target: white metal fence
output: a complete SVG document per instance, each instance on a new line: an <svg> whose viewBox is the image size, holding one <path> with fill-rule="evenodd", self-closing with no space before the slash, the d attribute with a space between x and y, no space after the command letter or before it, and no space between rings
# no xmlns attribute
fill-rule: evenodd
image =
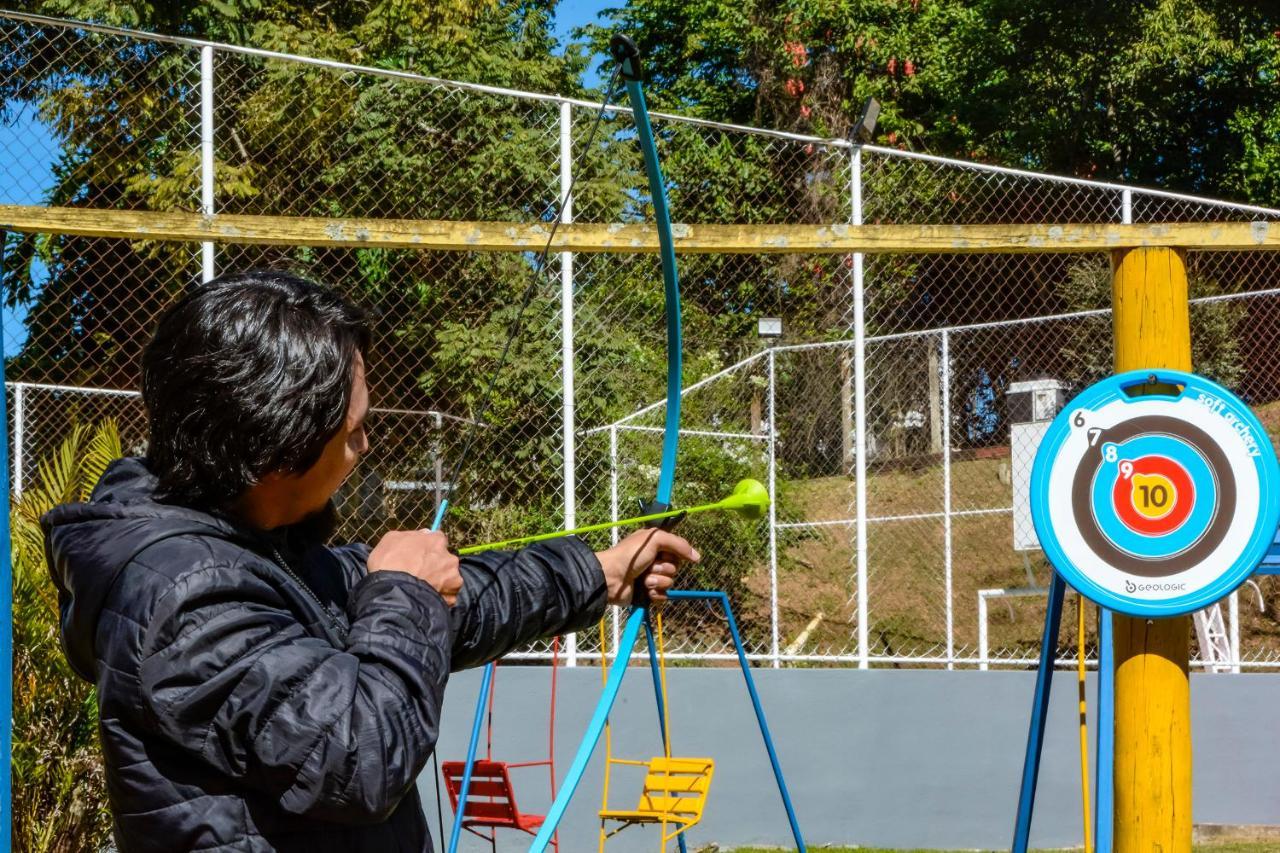
<svg viewBox="0 0 1280 853"><path fill-rule="evenodd" d="M1044 584L1044 559L1012 551L1012 467L1006 394L1011 381L1048 376L1075 390L1110 371L1108 260L1104 255L689 256L681 259L686 306L686 410L678 488L681 503L713 499L742 475L766 480L776 504L764 523L692 518L685 529L708 558L685 582L730 593L753 658L763 663L922 666L1027 665L1037 654L1043 603L1038 597L992 599L981 591ZM652 488L661 422L661 298L655 257L563 254L536 302L492 419L478 426L469 417L491 363L468 346L500 335L529 270L524 256L184 245L50 236L10 240L5 292L15 310L5 328L16 493L73 421L115 417L127 448L143 451L144 417L135 392L138 356L157 313L182 289L221 270L287 262L344 288L379 312L371 372L378 408L371 423L375 449L342 495L352 537L428 518L460 435L484 428L476 471L462 473L458 537L477 540L622 515ZM534 94L255 50L15 15L1 17L3 164L20 178L0 188L0 202L246 213L525 221L547 216L577 173L571 219L606 222L643 219L647 200L625 108L608 111L602 142L584 145L597 106L586 100ZM655 118L677 220L686 222L1077 223L1278 219L1280 211L661 114ZM1260 253L1191 253L1196 367L1246 396L1275 437L1280 428L1280 259ZM1280 616L1269 578L1231 621L1241 667L1280 665ZM669 646L673 657L709 661L731 656L723 626L708 610L672 607ZM567 648L570 663L598 657L598 638L584 633ZM767 343L754 335L758 317L782 318L785 339Z"/></svg>

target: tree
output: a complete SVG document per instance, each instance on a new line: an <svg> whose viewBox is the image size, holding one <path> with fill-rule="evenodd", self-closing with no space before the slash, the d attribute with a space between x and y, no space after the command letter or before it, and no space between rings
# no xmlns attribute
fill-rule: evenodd
<svg viewBox="0 0 1280 853"><path fill-rule="evenodd" d="M103 784L102 760L97 745L97 706L95 690L71 672L64 658L60 641L57 593L49 581L40 516L59 504L86 499L109 463L122 454L116 425L108 419L93 426L73 423L55 453L40 461L38 482L10 506L14 583L13 625L14 629L13 796L12 849L35 853L61 853L99 849L108 839L110 821Z"/></svg>

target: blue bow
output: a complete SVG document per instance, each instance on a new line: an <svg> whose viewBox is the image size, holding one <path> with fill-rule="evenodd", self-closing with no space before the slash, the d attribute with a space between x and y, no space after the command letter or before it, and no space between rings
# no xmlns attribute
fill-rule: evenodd
<svg viewBox="0 0 1280 853"><path fill-rule="evenodd" d="M639 52L632 40L620 34L611 39L610 50L624 81L646 169L659 238L661 263L664 281L667 328L667 398L661 467L655 499L645 512L661 512L670 508L677 455L682 385L682 330L679 288L673 237L664 183L641 82ZM646 620L648 603L644 589L637 587L635 600L616 649L603 692L553 804L530 848L531 853L542 853L550 842L581 779L602 733L619 690L640 631Z"/></svg>

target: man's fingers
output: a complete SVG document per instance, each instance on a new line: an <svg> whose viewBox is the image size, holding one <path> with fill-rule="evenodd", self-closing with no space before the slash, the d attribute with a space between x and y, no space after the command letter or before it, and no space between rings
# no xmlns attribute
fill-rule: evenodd
<svg viewBox="0 0 1280 853"><path fill-rule="evenodd" d="M645 587L652 591L666 590L674 586L675 581L674 574L665 574L651 573L645 577Z"/></svg>
<svg viewBox="0 0 1280 853"><path fill-rule="evenodd" d="M669 554L691 562L700 562L700 555L687 540L671 532L658 530L650 542L656 549L658 553Z"/></svg>
<svg viewBox="0 0 1280 853"><path fill-rule="evenodd" d="M678 568L676 564L671 562L661 561L653 564L649 570L651 576L655 574L673 577L677 574Z"/></svg>

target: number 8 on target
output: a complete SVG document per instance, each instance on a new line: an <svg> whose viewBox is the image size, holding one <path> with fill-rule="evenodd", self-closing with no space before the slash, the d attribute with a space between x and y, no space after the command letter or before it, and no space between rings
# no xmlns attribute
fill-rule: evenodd
<svg viewBox="0 0 1280 853"><path fill-rule="evenodd" d="M1228 594L1253 572L1274 538L1280 517L1280 472L1273 447L1260 422L1242 401L1218 384L1193 374L1163 370L1126 373L1086 388L1051 424L1038 450L1031 478L1031 514L1043 549L1056 570L1079 592L1110 609L1136 616L1170 616L1199 610ZM1154 394L1132 393L1155 383L1167 390Z"/></svg>

